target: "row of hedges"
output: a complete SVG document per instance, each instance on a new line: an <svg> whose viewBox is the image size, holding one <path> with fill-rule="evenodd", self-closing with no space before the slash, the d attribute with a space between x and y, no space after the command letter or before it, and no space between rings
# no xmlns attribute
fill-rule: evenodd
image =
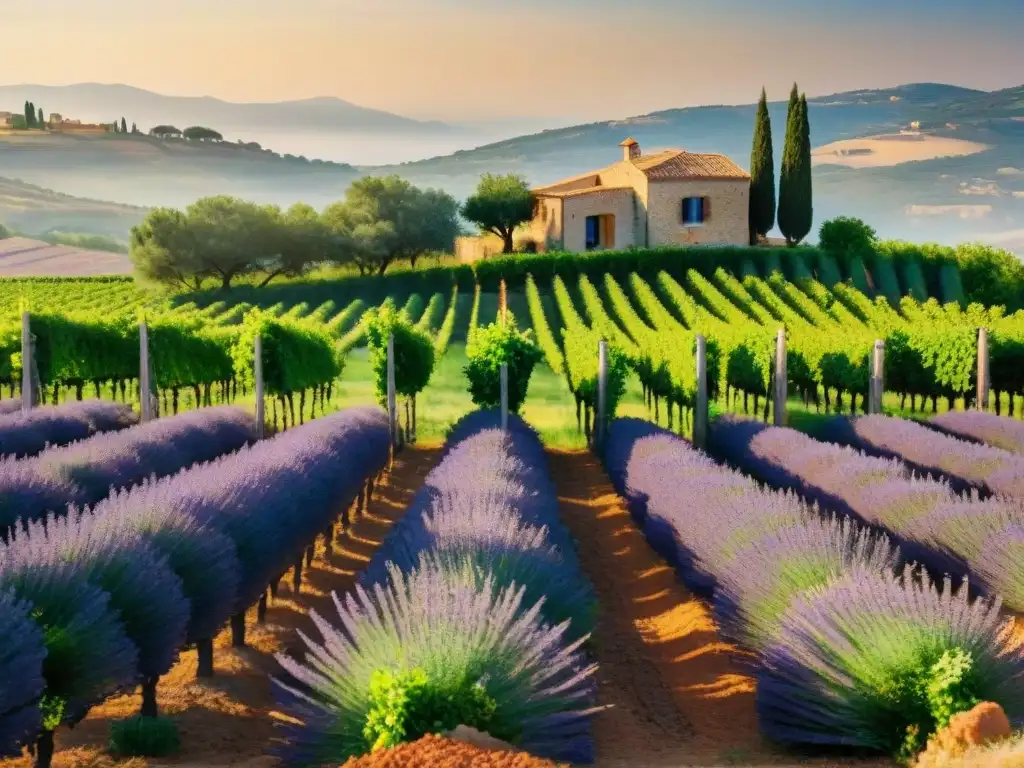
<svg viewBox="0 0 1024 768"><path fill-rule="evenodd" d="M693 269L709 277L720 267L737 276L754 275L766 277L778 269L789 280L813 276L824 282L848 281L862 290L896 300L903 295L914 295L921 300L933 296L941 300L1006 306L1011 311L1024 307L1024 266L1012 253L980 244L967 244L954 247L883 240L868 254L829 254L816 247L777 248L721 247L674 247L581 253L554 252L497 256L471 264L441 265L399 271L383 276L357 276L328 280L302 280L261 288L249 284L232 288L232 299L267 306L276 302L295 303L306 301L313 305L330 299L338 300L339 294L378 303L386 296L422 292L449 292L454 284L462 290L471 290L478 282L484 292L497 292L502 279L509 290L524 291L527 276L532 274L539 286L548 286L555 276L574 281L581 275L626 277L632 273L653 275L663 271L680 276ZM193 301L202 306L223 297L223 293L214 289L180 296L180 301Z"/></svg>

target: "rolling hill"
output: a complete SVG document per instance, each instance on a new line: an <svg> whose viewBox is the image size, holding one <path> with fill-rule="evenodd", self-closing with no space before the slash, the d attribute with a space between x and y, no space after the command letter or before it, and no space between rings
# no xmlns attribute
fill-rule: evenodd
<svg viewBox="0 0 1024 768"><path fill-rule="evenodd" d="M290 129L300 126L307 130L337 133L379 131L407 134L447 132L454 129L444 123L418 121L391 113L359 106L338 98L324 97L269 103L235 103L207 96L199 97L169 96L122 84L81 83L61 86L50 86L27 84L0 86L0 104L6 104L8 109L17 109L26 99L44 109L47 115L52 112L89 122L109 122L122 116L146 131L155 124L169 123L181 128L195 124L206 125L228 132L244 128L250 130L267 129L271 130Z"/></svg>
<svg viewBox="0 0 1024 768"><path fill-rule="evenodd" d="M285 205L301 199L318 207L340 198L353 179L365 174L398 173L416 184L441 187L460 199L469 194L482 172L522 173L532 184L542 184L614 162L620 157L619 142L629 134L638 140L644 151L681 146L692 151L721 152L745 167L749 164L754 104L684 108L545 131L400 165L347 165L247 149L239 145L166 142L138 136L0 136L0 166L6 175L82 197L99 197L149 206L183 206L203 195L225 193ZM947 242L999 238L1024 227L1024 151L1024 87L986 92L930 82L885 89L853 91L810 99L812 143L816 147L859 137L894 134L914 121L941 137L969 140L986 146L983 152L955 157L941 157L883 167L853 168L827 163L815 165L815 222L841 214L859 216L873 224L882 236ZM781 159L786 103L771 102L777 164ZM357 146L358 136L337 133L335 144ZM311 100L309 110L327 109L321 100ZM260 111L265 105L235 105ZM113 235L126 238L128 226Z"/></svg>

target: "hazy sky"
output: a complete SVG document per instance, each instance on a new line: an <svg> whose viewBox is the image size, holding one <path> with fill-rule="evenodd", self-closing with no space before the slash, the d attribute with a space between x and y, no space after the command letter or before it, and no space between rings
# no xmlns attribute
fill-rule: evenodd
<svg viewBox="0 0 1024 768"><path fill-rule="evenodd" d="M328 95L414 117L453 120L483 120L517 117L583 120L625 116L677 106L752 102L764 83L771 99L784 99L793 80L810 95L918 81L946 82L987 89L1020 84L1024 77L1024 0L539 0L58 0L4 3L4 82L13 83L121 82L172 95L211 95L234 101L270 101Z"/></svg>

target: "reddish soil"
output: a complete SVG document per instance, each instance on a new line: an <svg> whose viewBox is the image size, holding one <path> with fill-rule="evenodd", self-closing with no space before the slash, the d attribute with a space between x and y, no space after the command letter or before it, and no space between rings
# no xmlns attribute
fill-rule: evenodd
<svg viewBox="0 0 1024 768"><path fill-rule="evenodd" d="M710 609L683 586L672 569L650 548L596 459L587 452L550 452L550 467L559 492L563 519L577 541L582 565L596 588L600 609L592 650L598 664L599 704L612 706L595 717L596 767L601 768L680 768L687 766L810 764L821 766L892 766L891 761L835 760L805 760L773 748L760 737L754 703L755 681L735 662L741 651L720 640Z"/></svg>
<svg viewBox="0 0 1024 768"><path fill-rule="evenodd" d="M524 753L485 749L480 747L435 736L426 736L418 741L350 760L343 764L342 768L559 768L559 764Z"/></svg>
<svg viewBox="0 0 1024 768"><path fill-rule="evenodd" d="M272 654L302 650L296 629L318 636L307 612L313 607L327 618L335 614L329 593L346 590L382 540L391 524L400 517L437 459L438 449L420 449L406 450L375 494L366 514L355 519L348 533L340 535L333 554L329 555L321 548L311 568L304 573L300 595L292 593L290 573L282 580L277 598L268 609L266 624L257 626L254 608L247 623L247 648L232 649L230 631L222 632L215 641L215 678L198 682L195 677L197 658L195 650L183 653L175 667L159 682L158 699L162 713L177 720L183 750L176 758L114 760L105 751L111 721L136 714L141 704L141 695L114 697L95 709L73 730L63 728L57 731L55 768L153 768L172 765L199 768L219 766L243 766L254 768L277 766L278 760L265 756L275 737L275 720L283 716L275 712L269 677L280 669ZM0 768L29 768L33 762L27 757L0 762Z"/></svg>

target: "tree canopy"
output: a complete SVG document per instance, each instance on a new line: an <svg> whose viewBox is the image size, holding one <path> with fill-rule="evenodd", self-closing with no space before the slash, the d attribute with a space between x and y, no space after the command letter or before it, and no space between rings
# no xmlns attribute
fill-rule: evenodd
<svg viewBox="0 0 1024 768"><path fill-rule="evenodd" d="M223 140L222 134L211 128L200 126L192 126L185 129L182 134L185 139L192 140L212 140L219 141Z"/></svg>
<svg viewBox="0 0 1024 768"><path fill-rule="evenodd" d="M158 283L196 290L209 278L216 279L226 289L236 277L257 272L266 273L265 284L278 275L300 274L318 253L315 249L306 250L295 242L308 242L308 223L301 208L297 206L284 215L275 206L264 206L226 196L215 196L198 200L184 211L162 208L151 210L141 224L132 230L130 255L139 277Z"/></svg>
<svg viewBox="0 0 1024 768"><path fill-rule="evenodd" d="M489 173L483 175L474 194L467 199L462 208L462 214L467 220L477 224L481 231L493 233L503 240L503 253L512 253L514 249L513 233L519 225L528 221L534 216L535 200L525 179L515 174L495 175Z"/></svg>
<svg viewBox="0 0 1024 768"><path fill-rule="evenodd" d="M452 251L459 230L457 217L458 206L454 198L440 190L432 189L421 190L398 176L393 175L384 177L368 177L355 181L347 191L344 200L333 204L324 211L323 217L332 237L330 248L332 261L356 266L362 274L371 273L383 274L389 265L399 260L408 260L413 267L423 254L435 251Z"/></svg>
<svg viewBox="0 0 1024 768"><path fill-rule="evenodd" d="M149 134L155 137L161 138L171 136L181 136L183 131L172 125L159 125L150 129Z"/></svg>

